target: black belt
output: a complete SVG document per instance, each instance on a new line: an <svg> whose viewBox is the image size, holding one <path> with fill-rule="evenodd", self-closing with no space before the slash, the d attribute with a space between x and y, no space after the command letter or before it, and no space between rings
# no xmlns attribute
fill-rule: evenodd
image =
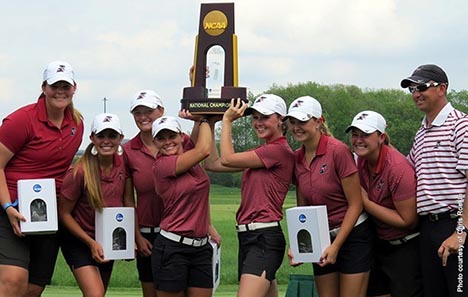
<svg viewBox="0 0 468 297"><path fill-rule="evenodd" d="M405 237L397 239L391 240L386 241L391 245L400 245L406 243L410 240L420 235L420 233L418 232L411 234L405 236Z"/></svg>
<svg viewBox="0 0 468 297"><path fill-rule="evenodd" d="M456 212L443 212L441 213L440 213L424 215L421 216L422 218L427 219L431 222L436 222L442 220L447 220L459 218Z"/></svg>

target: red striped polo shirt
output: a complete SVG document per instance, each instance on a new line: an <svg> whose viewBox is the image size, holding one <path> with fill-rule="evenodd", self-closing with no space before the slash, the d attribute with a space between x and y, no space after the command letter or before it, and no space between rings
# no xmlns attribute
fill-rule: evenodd
<svg viewBox="0 0 468 297"><path fill-rule="evenodd" d="M466 191L467 183L465 172L468 168L468 140L467 136L468 124L468 118L466 114L453 108L449 102L440 112L435 119L431 126L427 126L425 117L423 120L421 128L417 131L413 145L408 158L413 165L415 169L417 180L417 202L418 214L423 215L434 213L438 213L458 210L458 199L463 199Z"/></svg>

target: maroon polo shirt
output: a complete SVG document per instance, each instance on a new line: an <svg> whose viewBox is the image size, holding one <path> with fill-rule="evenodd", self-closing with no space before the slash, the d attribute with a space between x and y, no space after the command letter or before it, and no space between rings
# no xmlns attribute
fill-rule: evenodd
<svg viewBox="0 0 468 297"><path fill-rule="evenodd" d="M166 156L159 154L153 167L153 174L155 190L160 196L162 200L164 209L162 218L160 224L161 229L183 236L194 238L204 237L208 235L209 213L209 196L210 182L208 176L199 163L182 174L178 175L175 174L176 161L179 155ZM184 143L184 152L194 148L193 141L186 137Z"/></svg>
<svg viewBox="0 0 468 297"><path fill-rule="evenodd" d="M158 227L162 216L163 210L162 200L156 192L153 181L152 172L153 164L156 159L143 143L139 133L130 141L123 145L124 151L124 160L126 164L128 175L132 178L137 198L137 214L140 227Z"/></svg>
<svg viewBox="0 0 468 297"><path fill-rule="evenodd" d="M6 117L0 127L0 142L8 148L14 155L7 164L4 170L7 184L12 202L17 199L17 180L24 179L55 178L57 195L58 197L64 176L72 161L82 141L83 133L83 121L78 125L73 120L72 115L68 109L66 109L64 118L60 129L48 121L45 101L45 97L41 96L36 103L25 106L15 111Z"/></svg>
<svg viewBox="0 0 468 297"><path fill-rule="evenodd" d="M95 210L89 203L87 192L84 187L84 175L81 168L78 169L75 176L72 168L70 168L64 179L61 191L61 198L77 202L72 212L72 216L87 234L93 238L95 238ZM101 188L104 200L104 207L122 207L126 180L127 177L124 163L119 155L114 155L114 164L109 175L105 176L100 173L100 180Z"/></svg>
<svg viewBox="0 0 468 297"><path fill-rule="evenodd" d="M342 187L341 180L357 172L357 170L352 153L346 145L337 139L325 135L321 135L314 159L308 165L305 159L305 150L304 146L296 150L295 173L295 183L299 186L299 190L307 205L326 205L328 214L329 228L332 229L340 226L343 220L348 207L347 200Z"/></svg>
<svg viewBox="0 0 468 297"><path fill-rule="evenodd" d="M236 219L238 224L247 224L253 222L268 222L281 221L283 217L282 206L290 185L294 168L294 154L287 142L285 137L281 137L273 141L260 146L253 150L262 161L265 167L260 168L248 168L244 170L242 178L241 195L241 203L237 213Z"/></svg>
<svg viewBox="0 0 468 297"><path fill-rule="evenodd" d="M395 210L394 201L401 201L409 199L416 199L416 180L414 170L408 160L399 152L396 149L383 145L380 152L378 163L373 177L369 176L368 165L368 161L362 158L358 158L358 167L361 181L361 185L368 193L369 200L390 209ZM378 237L385 240L394 240L415 232L410 230L405 230L393 227L374 218L377 227L376 229Z"/></svg>

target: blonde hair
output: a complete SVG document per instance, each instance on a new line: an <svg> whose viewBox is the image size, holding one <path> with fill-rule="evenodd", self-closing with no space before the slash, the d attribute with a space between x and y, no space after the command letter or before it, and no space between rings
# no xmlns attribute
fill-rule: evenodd
<svg viewBox="0 0 468 297"><path fill-rule="evenodd" d="M91 151L94 145L95 144L91 143L86 147L84 154L79 158L74 166L73 173L75 177L79 167L81 167L83 171L84 179L84 189L88 196L88 201L91 206L95 209L101 211L104 206L104 201L101 187L99 169L99 161L96 155L91 154Z"/></svg>
<svg viewBox="0 0 468 297"><path fill-rule="evenodd" d="M318 119L314 117L315 121L319 121L317 120L322 119L322 121L319 125L319 132L324 135L329 136L333 136L328 126L325 121L325 119L322 115L322 117Z"/></svg>
<svg viewBox="0 0 468 297"><path fill-rule="evenodd" d="M69 111L70 110L73 120L77 125L81 124L83 117L81 113L76 109L75 110L74 106L72 101L71 103L68 107Z"/></svg>
<svg viewBox="0 0 468 297"><path fill-rule="evenodd" d="M383 144L384 144L390 147L394 148L395 147L391 144L390 137L387 133L382 133L379 131L377 131L379 136L382 134L384 134L384 138L385 136L384 140Z"/></svg>

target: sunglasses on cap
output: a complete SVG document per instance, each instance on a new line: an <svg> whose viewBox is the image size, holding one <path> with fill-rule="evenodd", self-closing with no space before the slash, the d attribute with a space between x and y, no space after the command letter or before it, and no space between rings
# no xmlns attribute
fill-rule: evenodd
<svg viewBox="0 0 468 297"><path fill-rule="evenodd" d="M424 92L425 91L431 87L435 87L441 85L441 83L424 83L422 84L421 84L413 86L409 86L408 89L411 94L415 93L416 91L420 92Z"/></svg>

